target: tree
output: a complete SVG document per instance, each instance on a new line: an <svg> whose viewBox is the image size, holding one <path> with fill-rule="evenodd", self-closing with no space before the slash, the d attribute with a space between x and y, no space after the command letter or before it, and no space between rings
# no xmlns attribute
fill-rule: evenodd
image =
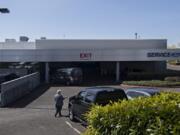
<svg viewBox="0 0 180 135"><path fill-rule="evenodd" d="M9 9L7 8L0 8L0 13L10 13Z"/></svg>

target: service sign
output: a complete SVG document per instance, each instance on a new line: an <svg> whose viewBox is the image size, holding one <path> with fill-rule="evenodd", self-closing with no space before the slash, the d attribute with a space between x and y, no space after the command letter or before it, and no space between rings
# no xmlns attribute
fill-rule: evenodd
<svg viewBox="0 0 180 135"><path fill-rule="evenodd" d="M160 58L165 57L167 57L165 58L170 57L175 58L180 57L180 52L148 52L147 55L147 57L162 57Z"/></svg>

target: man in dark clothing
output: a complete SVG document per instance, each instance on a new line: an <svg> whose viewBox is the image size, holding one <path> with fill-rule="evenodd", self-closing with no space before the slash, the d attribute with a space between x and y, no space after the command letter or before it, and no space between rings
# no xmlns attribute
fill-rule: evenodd
<svg viewBox="0 0 180 135"><path fill-rule="evenodd" d="M64 99L66 99L62 96L60 88L58 91L57 89L57 92L54 97L56 110L55 116L56 118L58 113L60 118L62 116L61 113L62 108Z"/></svg>

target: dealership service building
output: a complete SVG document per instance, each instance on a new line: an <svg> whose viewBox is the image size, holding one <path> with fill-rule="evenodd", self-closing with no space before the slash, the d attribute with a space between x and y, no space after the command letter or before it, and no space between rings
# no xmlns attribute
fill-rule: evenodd
<svg viewBox="0 0 180 135"><path fill-rule="evenodd" d="M33 42L27 42L23 41L17 42L13 41L3 42L0 43L0 62L36 62L44 64L44 69L45 79L47 83L49 81L49 77L50 71L58 68L71 67L82 67L83 71L86 76L93 76L97 75L101 77L108 75L113 75L116 81L120 81L122 73L127 72L164 72L166 69L166 60L175 60L180 59L180 49L167 49L167 39L129 39L124 40L116 39L40 39Z"/></svg>

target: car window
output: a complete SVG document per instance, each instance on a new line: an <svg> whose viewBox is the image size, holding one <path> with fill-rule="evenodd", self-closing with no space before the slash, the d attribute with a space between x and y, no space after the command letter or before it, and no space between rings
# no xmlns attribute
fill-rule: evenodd
<svg viewBox="0 0 180 135"><path fill-rule="evenodd" d="M142 96L148 96L144 94L144 93L132 91L129 91L128 93L127 91L127 95L133 98L134 98Z"/></svg>
<svg viewBox="0 0 180 135"><path fill-rule="evenodd" d="M97 94L96 103L101 104L106 104L110 102L110 101L115 102L120 100L127 99L127 97L124 91L122 90L117 90L119 89L112 91L104 91Z"/></svg>
<svg viewBox="0 0 180 135"><path fill-rule="evenodd" d="M73 77L77 77L82 76L82 71L79 69L76 69L72 70L71 76L72 75Z"/></svg>
<svg viewBox="0 0 180 135"><path fill-rule="evenodd" d="M67 72L61 71L56 72L59 74L57 75L63 75L64 76L68 74Z"/></svg>
<svg viewBox="0 0 180 135"><path fill-rule="evenodd" d="M86 93L87 92L83 91L78 94L78 99L80 100L84 100Z"/></svg>
<svg viewBox="0 0 180 135"><path fill-rule="evenodd" d="M94 99L95 95L90 93L88 93L85 98L85 102L89 103L93 103L94 101Z"/></svg>

